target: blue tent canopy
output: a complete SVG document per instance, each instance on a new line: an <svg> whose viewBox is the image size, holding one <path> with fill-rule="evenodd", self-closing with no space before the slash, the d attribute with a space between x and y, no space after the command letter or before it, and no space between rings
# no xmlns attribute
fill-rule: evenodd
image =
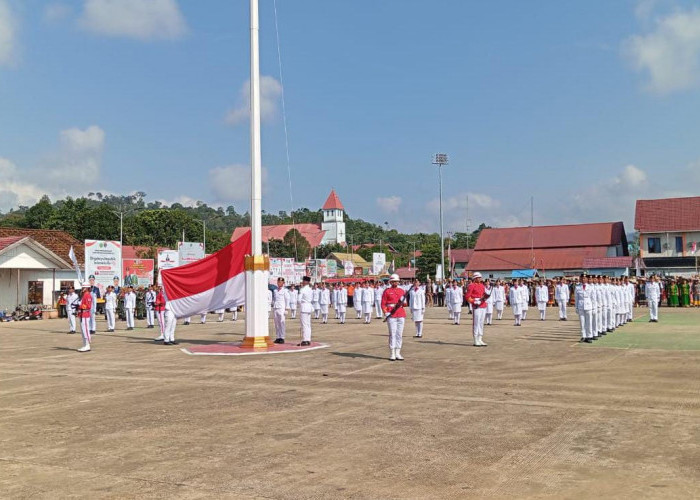
<svg viewBox="0 0 700 500"><path fill-rule="evenodd" d="M538 273L537 269L524 269L520 270L513 270L511 276L511 278L523 278L527 279L535 277L539 274Z"/></svg>

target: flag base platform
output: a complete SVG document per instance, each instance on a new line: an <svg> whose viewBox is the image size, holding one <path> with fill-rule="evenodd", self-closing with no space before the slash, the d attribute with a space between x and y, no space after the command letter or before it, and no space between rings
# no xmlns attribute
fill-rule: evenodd
<svg viewBox="0 0 700 500"><path fill-rule="evenodd" d="M284 344L274 344L269 345L265 344L261 347L251 347L243 345L243 342L230 342L205 345L195 345L180 349L188 355L225 355L230 356L245 355L268 354L286 353L303 352L325 348L330 345L317 342L312 342L307 346L299 346L297 341L291 342L288 341Z"/></svg>

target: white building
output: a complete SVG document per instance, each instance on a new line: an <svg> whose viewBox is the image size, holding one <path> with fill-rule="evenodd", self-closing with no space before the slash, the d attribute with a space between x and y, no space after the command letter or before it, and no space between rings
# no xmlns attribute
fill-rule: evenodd
<svg viewBox="0 0 700 500"><path fill-rule="evenodd" d="M69 249L72 245L81 266L83 261L83 244L66 233L61 231L8 228L0 228L0 310L5 310L9 313L19 305L33 304L49 308L54 307L59 292L71 286L80 287L77 276L68 256Z"/></svg>
<svg viewBox="0 0 700 500"><path fill-rule="evenodd" d="M321 227L325 233L320 244L344 244L346 241L346 237L344 217L344 208L337 195L333 188L322 208L323 214L323 221Z"/></svg>

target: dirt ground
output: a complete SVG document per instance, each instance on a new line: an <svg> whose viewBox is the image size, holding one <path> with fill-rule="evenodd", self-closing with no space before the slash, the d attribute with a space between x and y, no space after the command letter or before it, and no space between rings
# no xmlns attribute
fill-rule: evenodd
<svg viewBox="0 0 700 500"><path fill-rule="evenodd" d="M636 322L621 329L628 340L616 343L613 337L592 345L578 345L578 322L571 311L569 322L556 321L554 308L545 322L534 319L538 312L531 308L524 326L515 328L509 314L486 330L487 349L471 346L471 317L466 315L460 327L447 323L445 309L428 309L424 339L415 339L413 324L407 322L402 362L389 362L385 325L375 320L368 326L353 318L345 326L313 324L314 339L331 345L326 349L303 353L256 356L190 356L179 350L186 345L241 340L244 321L215 323L177 327L178 347L155 345L153 330L124 331L123 321L115 334L97 333L92 352L79 355L80 335L67 335L64 320L0 324L0 498L412 498L700 498L700 351L692 347L700 336L700 310L661 309L661 323L648 323L641 308ZM657 340L688 334L695 340L681 348ZM288 321L289 339L298 337L298 321ZM657 338L655 343L634 343L638 337Z"/></svg>

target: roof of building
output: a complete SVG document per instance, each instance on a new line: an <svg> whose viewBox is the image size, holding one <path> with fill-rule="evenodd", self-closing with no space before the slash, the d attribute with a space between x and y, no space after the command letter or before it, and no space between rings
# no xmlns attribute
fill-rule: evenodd
<svg viewBox="0 0 700 500"><path fill-rule="evenodd" d="M700 231L700 196L696 197L672 198L647 200L637 200L635 212L635 229L641 232Z"/></svg>
<svg viewBox="0 0 700 500"><path fill-rule="evenodd" d="M380 246L380 245L372 243L366 243L364 244L358 244L352 246L353 251L357 252L359 250L363 248L375 248ZM398 253L394 246L389 243L383 243L381 246L382 250L385 246L390 253ZM418 256L422 254L417 254Z"/></svg>
<svg viewBox="0 0 700 500"><path fill-rule="evenodd" d="M84 243L74 238L66 232L58 230L32 229L0 227L0 238L15 237L29 237L58 256L62 260L71 263L68 256L71 245L73 246L76 257L80 265L84 265Z"/></svg>
<svg viewBox="0 0 700 500"><path fill-rule="evenodd" d="M459 262L460 263L468 263L474 253L474 249L451 249L450 254L451 254L451 258L455 263Z"/></svg>
<svg viewBox="0 0 700 500"><path fill-rule="evenodd" d="M11 236L7 237L0 237L0 251L23 239L23 237L19 236Z"/></svg>
<svg viewBox="0 0 700 500"><path fill-rule="evenodd" d="M542 270L553 269L582 269L583 260L587 258L602 258L607 256L607 246L590 246L588 247L553 248L539 249L535 248L533 253L530 249L514 249L475 251L467 266L467 271L507 270L537 268Z"/></svg>
<svg viewBox="0 0 700 500"><path fill-rule="evenodd" d="M122 248L122 259L132 259L153 258L151 253L152 247L144 246L138 246L124 245ZM166 247L157 247L156 250L156 256L157 258L157 253L163 250L171 250Z"/></svg>
<svg viewBox="0 0 700 500"><path fill-rule="evenodd" d="M266 242L271 239L283 240L284 236L292 229L298 230L302 236L306 239L312 248L319 246L324 236L326 231L322 229L320 224L306 223L291 225L293 224L262 226L262 241ZM250 230L250 227L236 227L231 237L231 241L234 241Z"/></svg>
<svg viewBox="0 0 700 500"><path fill-rule="evenodd" d="M476 251L514 249L547 248L582 247L591 246L608 246L626 243L626 237L624 233L624 226L622 222L567 225L502 228L486 228L480 234L475 249Z"/></svg>
<svg viewBox="0 0 700 500"><path fill-rule="evenodd" d="M339 198L334 189L332 189L327 199L322 208L322 210L345 210Z"/></svg>
<svg viewBox="0 0 700 500"><path fill-rule="evenodd" d="M340 262L348 261L348 260L352 261L355 266L364 267L370 266L371 264L358 254L354 254L338 252L332 252L327 258L332 258Z"/></svg>
<svg viewBox="0 0 700 500"><path fill-rule="evenodd" d="M410 267L400 267L395 270L395 274L397 274L398 275L400 279L411 279L415 278L416 274L416 268L414 267L408 268Z"/></svg>
<svg viewBox="0 0 700 500"><path fill-rule="evenodd" d="M618 257L588 258L583 259L583 269L599 269L622 268L629 268L633 266L634 257L630 256L622 256Z"/></svg>

